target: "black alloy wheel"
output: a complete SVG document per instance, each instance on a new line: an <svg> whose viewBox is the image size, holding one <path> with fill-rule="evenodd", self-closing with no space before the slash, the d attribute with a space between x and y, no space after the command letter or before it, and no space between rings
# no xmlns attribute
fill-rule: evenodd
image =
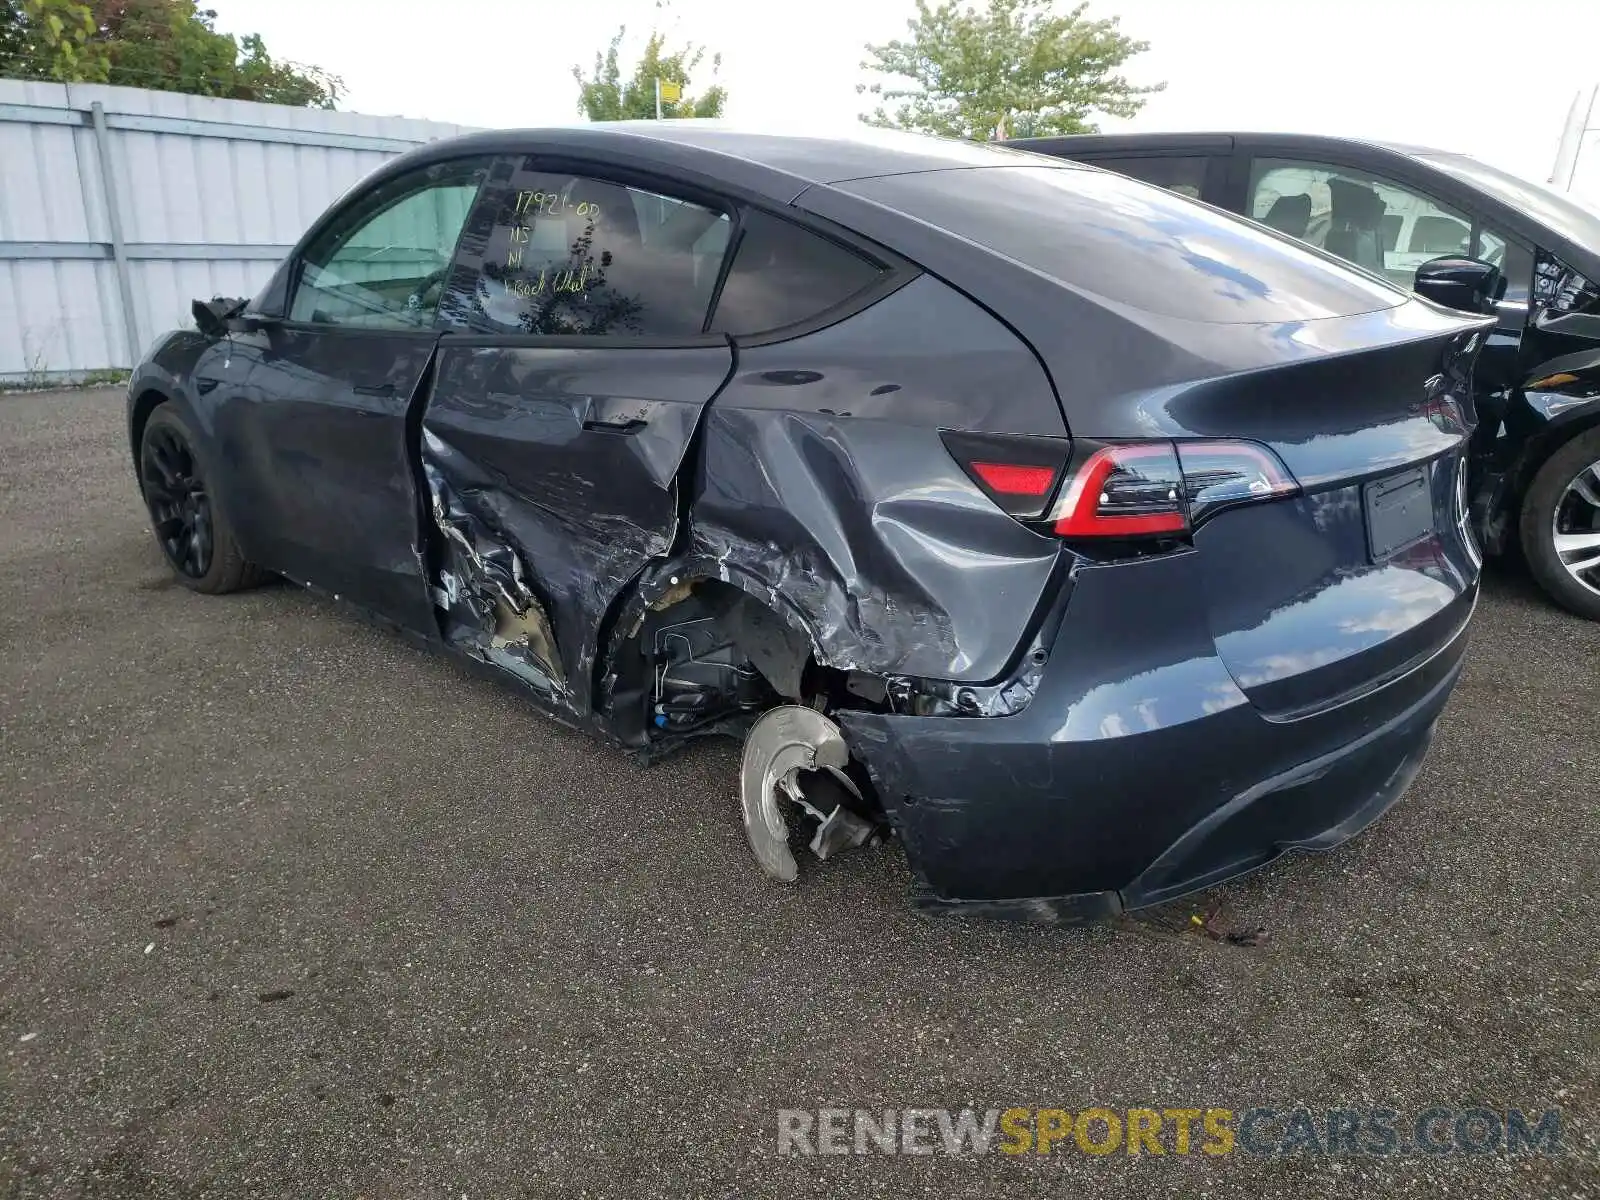
<svg viewBox="0 0 1600 1200"><path fill-rule="evenodd" d="M210 571L214 553L214 525L211 503L192 448L180 431L162 422L147 430L141 453L141 480L154 531L171 565L188 579L203 580Z"/></svg>
<svg viewBox="0 0 1600 1200"><path fill-rule="evenodd" d="M150 416L141 434L138 462L139 480L157 542L183 585L198 592L220 595L260 583L265 573L243 557L207 469L208 459L187 421L171 403L163 403Z"/></svg>

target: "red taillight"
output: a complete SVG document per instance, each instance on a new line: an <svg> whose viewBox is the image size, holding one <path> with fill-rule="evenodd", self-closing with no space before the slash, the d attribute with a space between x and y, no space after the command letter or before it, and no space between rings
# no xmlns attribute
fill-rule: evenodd
<svg viewBox="0 0 1600 1200"><path fill-rule="evenodd" d="M1168 442L1103 445L1093 449L1075 470L1053 513L1055 531L1062 536L1118 538L1182 534L1188 527L1183 479L1174 447Z"/></svg>
<svg viewBox="0 0 1600 1200"><path fill-rule="evenodd" d="M1276 455L1267 447L1244 441L1202 441L1178 443L1178 453L1189 503L1191 524L1197 525L1214 512L1243 503L1274 499L1298 493L1299 485Z"/></svg>
<svg viewBox="0 0 1600 1200"><path fill-rule="evenodd" d="M1003 463L975 461L970 464L972 470L991 491L1010 496L1026 497L1041 500L1048 494L1054 482L1056 469L1051 467L1025 466Z"/></svg>
<svg viewBox="0 0 1600 1200"><path fill-rule="evenodd" d="M1167 537L1184 534L1222 508L1295 494L1300 488L1270 448L1249 442L1196 440L1183 442L1089 443L1080 441L1074 467L1050 518L1058 535L1077 538L1134 538Z"/></svg>
<svg viewBox="0 0 1600 1200"><path fill-rule="evenodd" d="M942 431L941 436L948 451L989 498L1006 513L1021 520L1041 519L1067 465L1071 444L1066 438L1043 436L982 434L963 431Z"/></svg>

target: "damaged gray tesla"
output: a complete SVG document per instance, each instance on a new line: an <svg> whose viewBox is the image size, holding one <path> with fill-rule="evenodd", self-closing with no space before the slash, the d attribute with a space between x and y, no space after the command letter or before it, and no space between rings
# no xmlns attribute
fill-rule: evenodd
<svg viewBox="0 0 1600 1200"><path fill-rule="evenodd" d="M1468 378L1488 320L1446 311L1253 224L1117 175L1012 150L899 135L796 139L688 121L487 134L436 142L388 163L332 206L255 299L196 302L196 328L166 335L134 373L128 401L132 453L158 542L186 585L226 593L275 573L331 595L512 679L546 713L651 757L711 732L745 739L738 789L757 862L789 881L806 846L822 858L889 828L905 846L923 903L961 910L1088 918L1161 901L1259 866L1290 849L1327 849L1363 829L1400 796L1418 768L1459 671L1480 565L1465 519L1463 453L1474 423Z"/></svg>

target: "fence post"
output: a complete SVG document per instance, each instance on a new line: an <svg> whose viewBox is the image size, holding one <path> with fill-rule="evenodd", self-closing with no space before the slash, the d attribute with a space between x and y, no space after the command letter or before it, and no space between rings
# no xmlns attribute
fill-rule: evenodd
<svg viewBox="0 0 1600 1200"><path fill-rule="evenodd" d="M133 368L143 348L138 335L129 262L126 251L116 188L113 178L110 140L103 103L97 100L91 104L92 121L120 298L127 349L127 368Z"/></svg>

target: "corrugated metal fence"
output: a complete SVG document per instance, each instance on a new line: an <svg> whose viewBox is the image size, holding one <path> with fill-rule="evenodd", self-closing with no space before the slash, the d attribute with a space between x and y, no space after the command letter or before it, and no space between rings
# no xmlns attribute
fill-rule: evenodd
<svg viewBox="0 0 1600 1200"><path fill-rule="evenodd" d="M305 109L136 89L0 80L0 383L71 379L97 370L129 368L159 332L190 322L189 305L195 297L254 294L309 224L338 196L384 160L426 141L467 131L451 124Z"/></svg>

